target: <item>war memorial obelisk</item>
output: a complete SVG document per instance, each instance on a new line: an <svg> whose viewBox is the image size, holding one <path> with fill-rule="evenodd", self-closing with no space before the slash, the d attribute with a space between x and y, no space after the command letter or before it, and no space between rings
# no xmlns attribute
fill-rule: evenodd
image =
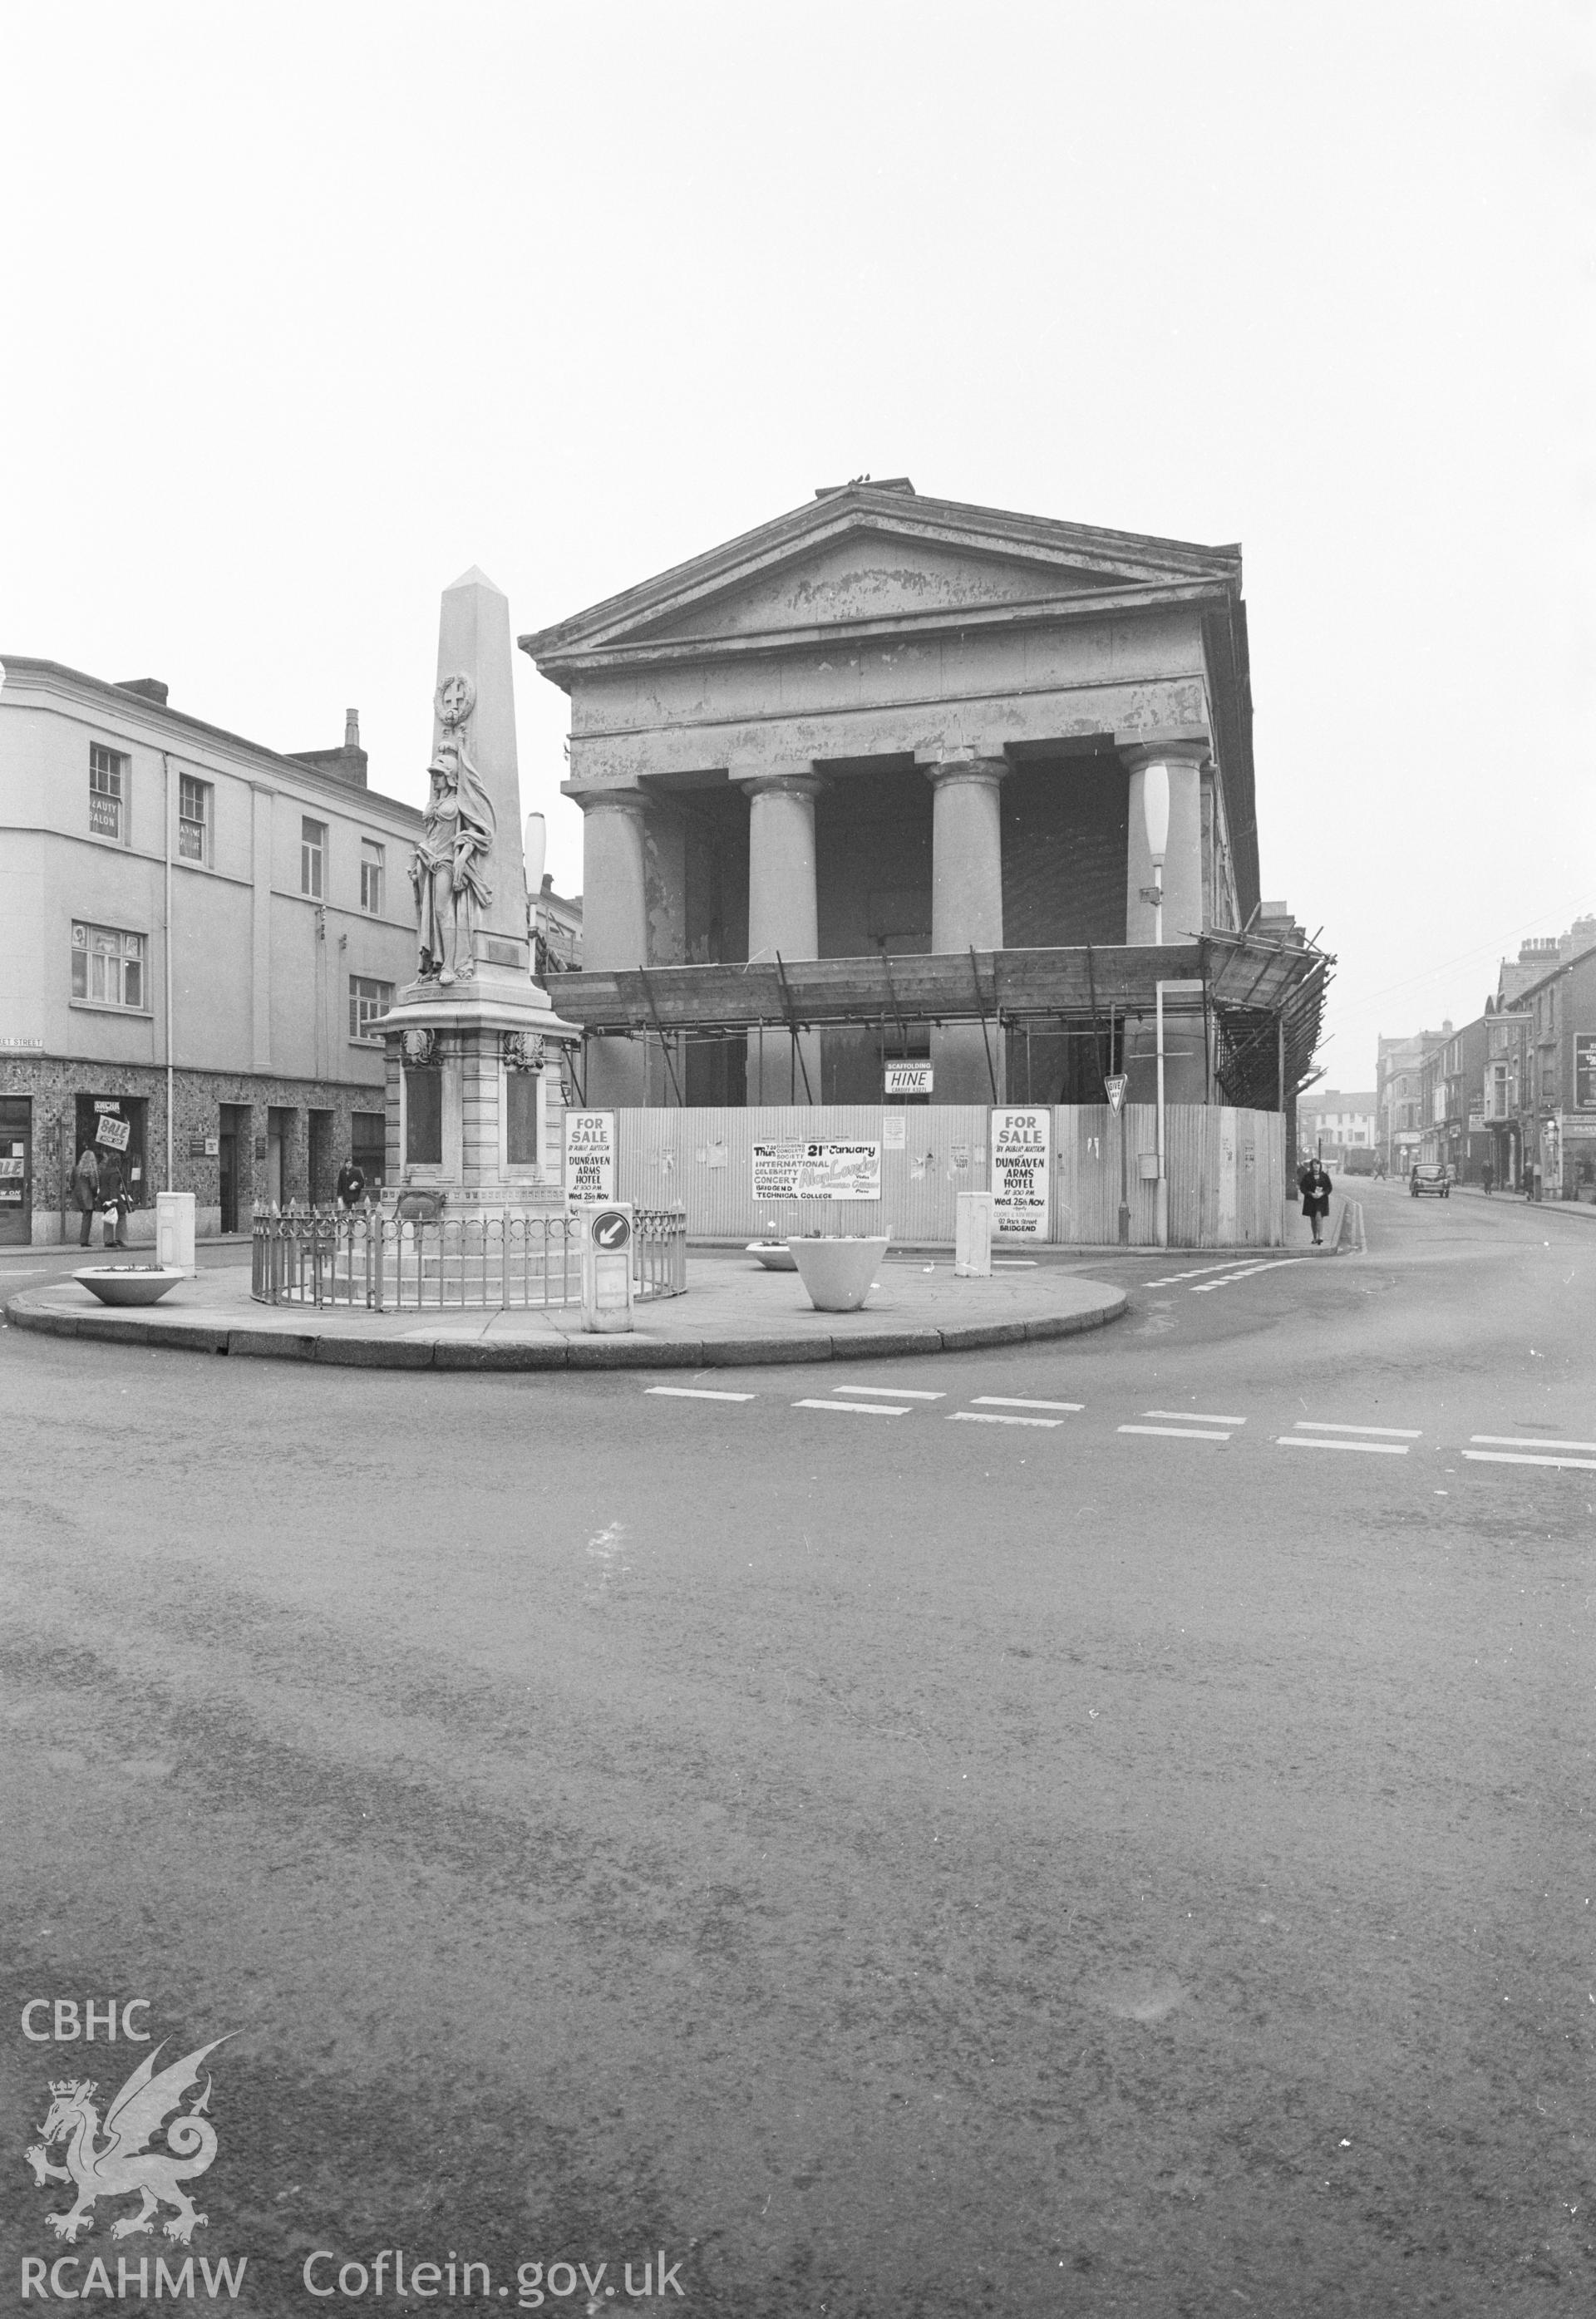
<svg viewBox="0 0 1596 2319"><path fill-rule="evenodd" d="M386 1044L387 1187L391 1193L431 1195L451 1216L561 1208L559 1051L581 1033L559 1019L532 973L513 698L513 664L508 600L475 566L442 593L427 818L409 868L418 925L418 970L378 1026Z"/></svg>

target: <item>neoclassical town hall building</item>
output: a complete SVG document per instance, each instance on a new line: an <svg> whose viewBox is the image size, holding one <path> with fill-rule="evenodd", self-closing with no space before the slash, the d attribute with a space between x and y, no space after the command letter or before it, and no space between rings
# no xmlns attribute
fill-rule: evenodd
<svg viewBox="0 0 1596 2319"><path fill-rule="evenodd" d="M1240 551L1144 537L924 497L903 480L852 483L520 643L572 700L568 792L585 813L584 971L559 983L561 1014L583 1026L589 1104L879 1103L885 1064L898 1056L931 1062L933 1102L1101 1102L1105 1070L1130 1072L1132 1099L1150 1094L1150 1019L1159 979L1187 983L1186 1034L1171 1045L1171 1099L1284 1105L1312 1056L1327 963L1260 906L1246 617ZM1150 788L1168 804L1159 901L1147 808Z"/></svg>

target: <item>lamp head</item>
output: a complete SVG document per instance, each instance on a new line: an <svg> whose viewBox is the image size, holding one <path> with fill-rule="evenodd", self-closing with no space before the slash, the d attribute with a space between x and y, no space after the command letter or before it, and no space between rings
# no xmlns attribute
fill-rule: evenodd
<svg viewBox="0 0 1596 2319"><path fill-rule="evenodd" d="M1143 802L1145 826L1150 853L1155 866L1161 867L1166 855L1169 814L1169 785L1168 766L1160 762L1150 762L1145 768L1143 773Z"/></svg>

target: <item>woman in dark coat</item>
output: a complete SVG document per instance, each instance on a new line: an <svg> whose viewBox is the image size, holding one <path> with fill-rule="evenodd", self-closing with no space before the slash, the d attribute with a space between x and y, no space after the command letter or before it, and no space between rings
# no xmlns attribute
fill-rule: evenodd
<svg viewBox="0 0 1596 2319"><path fill-rule="evenodd" d="M1300 1176L1299 1186L1303 1197L1303 1214L1310 1221L1314 1246L1322 1245L1322 1224L1329 1213L1331 1179L1316 1157L1310 1161Z"/></svg>
<svg viewBox="0 0 1596 2319"><path fill-rule="evenodd" d="M80 1246L86 1249L90 1246L93 1218L99 1201L101 1174L93 1144L86 1144L77 1160L72 1177L72 1196L80 1214Z"/></svg>
<svg viewBox="0 0 1596 2319"><path fill-rule="evenodd" d="M109 1227L105 1236L106 1244L125 1249L129 1244L127 1234L127 1214L132 1204L128 1190L122 1159L113 1149L107 1151L100 1171L99 1204L107 1213Z"/></svg>

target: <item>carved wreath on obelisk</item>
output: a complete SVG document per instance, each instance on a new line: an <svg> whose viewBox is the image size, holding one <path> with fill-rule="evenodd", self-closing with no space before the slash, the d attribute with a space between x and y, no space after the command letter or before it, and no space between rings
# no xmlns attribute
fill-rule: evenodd
<svg viewBox="0 0 1596 2319"><path fill-rule="evenodd" d="M431 788L420 840L412 855L410 874L416 902L420 976L447 986L473 977L473 937L476 913L490 905L492 891L486 874L497 832L494 807L466 746L466 735L477 699L472 678L462 673L446 677L437 687L434 706L442 730L428 771Z"/></svg>

